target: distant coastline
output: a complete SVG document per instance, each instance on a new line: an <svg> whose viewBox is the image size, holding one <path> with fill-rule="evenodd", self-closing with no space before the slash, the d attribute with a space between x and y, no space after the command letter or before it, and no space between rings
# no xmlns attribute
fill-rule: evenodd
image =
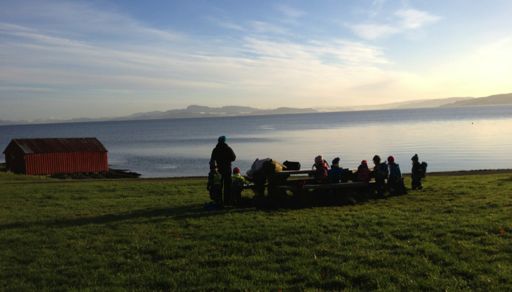
<svg viewBox="0 0 512 292"><path fill-rule="evenodd" d="M234 106L212 107L197 105L191 105L184 109L175 109L164 111L157 111L136 113L126 116L107 118L90 118L56 119L22 120L18 121L0 120L0 125L43 124L92 122L119 121L150 120L168 119L201 118L228 117L279 115L296 114L338 112L368 111L379 110L397 110L431 108L450 108L463 107L486 106L512 105L512 93L508 93L476 98L470 97L458 97L435 99L425 99L413 101L375 105L344 107L320 108L304 108L282 107L271 109L262 109L244 106Z"/></svg>

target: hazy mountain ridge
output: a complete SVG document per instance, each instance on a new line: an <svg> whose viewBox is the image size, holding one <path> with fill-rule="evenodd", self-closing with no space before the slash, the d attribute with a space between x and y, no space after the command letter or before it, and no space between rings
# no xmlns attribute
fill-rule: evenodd
<svg viewBox="0 0 512 292"><path fill-rule="evenodd" d="M319 109L322 111L334 111L332 110L341 111L351 111L374 110L380 110L403 109L426 108L432 108L444 106L455 102L474 99L470 97L453 97L451 98L429 99L425 99L410 101L391 103L374 105L370 105L347 107L325 108Z"/></svg>
<svg viewBox="0 0 512 292"><path fill-rule="evenodd" d="M165 111L158 111L138 113L123 117L115 118L115 120L142 119L154 119L177 118L215 117L226 116L238 116L261 115L291 114L304 113L313 113L318 111L312 108L294 108L282 107L274 109L261 109L244 106L234 106L212 107L196 105L191 105L184 109L177 109Z"/></svg>
<svg viewBox="0 0 512 292"><path fill-rule="evenodd" d="M385 104L345 107L311 108L303 108L281 107L273 109L262 109L246 106L232 106L213 107L197 105L191 105L183 109L175 109L164 111L156 111L135 113L130 115L118 117L92 118L56 119L46 119L15 121L0 120L0 125L21 124L56 123L79 122L110 121L139 120L164 119L192 118L211 117L271 115L328 112L354 111L404 109L447 107L481 106L490 105L512 105L512 93L476 98L472 97L457 97L434 99L426 99Z"/></svg>
<svg viewBox="0 0 512 292"><path fill-rule="evenodd" d="M444 105L461 101L471 100L473 98L469 97L450 97L452 98L432 99L426 99L414 101L410 101L390 104L388 105L395 109L418 108L430 108L444 106Z"/></svg>
<svg viewBox="0 0 512 292"><path fill-rule="evenodd" d="M499 94L490 96L458 101L444 105L444 107L450 107L473 106L496 105L508 105L512 104L512 93L505 94Z"/></svg>

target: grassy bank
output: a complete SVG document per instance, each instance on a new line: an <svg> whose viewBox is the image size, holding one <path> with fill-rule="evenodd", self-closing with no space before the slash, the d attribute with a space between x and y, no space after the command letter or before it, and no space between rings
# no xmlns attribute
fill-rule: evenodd
<svg viewBox="0 0 512 292"><path fill-rule="evenodd" d="M424 190L399 197L362 202L357 204L294 209L265 210L246 208L205 211L202 207L208 199L204 179L85 181L67 181L4 174L0 175L0 290L18 290L87 288L94 289L216 289L223 288L276 290L280 288L331 289L353 288L357 289L512 290L512 173L439 176L429 177Z"/></svg>

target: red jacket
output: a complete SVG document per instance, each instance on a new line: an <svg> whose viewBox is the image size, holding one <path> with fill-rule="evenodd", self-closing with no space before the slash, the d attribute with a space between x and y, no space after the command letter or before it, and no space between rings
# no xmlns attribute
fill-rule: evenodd
<svg viewBox="0 0 512 292"><path fill-rule="evenodd" d="M357 177L359 181L368 183L370 180L370 171L368 167L363 165L359 165L357 172Z"/></svg>

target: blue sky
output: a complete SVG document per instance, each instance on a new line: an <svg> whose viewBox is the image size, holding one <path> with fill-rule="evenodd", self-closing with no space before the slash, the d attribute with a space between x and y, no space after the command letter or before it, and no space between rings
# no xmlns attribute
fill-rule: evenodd
<svg viewBox="0 0 512 292"><path fill-rule="evenodd" d="M337 107L456 96L481 96L512 91L510 80L512 67L512 1L426 1L333 1L66 1L39 0L35 1L0 1L0 118L9 120L57 118L118 116L143 111L164 110L198 104L213 106L244 105L266 108L282 106L303 107Z"/></svg>

